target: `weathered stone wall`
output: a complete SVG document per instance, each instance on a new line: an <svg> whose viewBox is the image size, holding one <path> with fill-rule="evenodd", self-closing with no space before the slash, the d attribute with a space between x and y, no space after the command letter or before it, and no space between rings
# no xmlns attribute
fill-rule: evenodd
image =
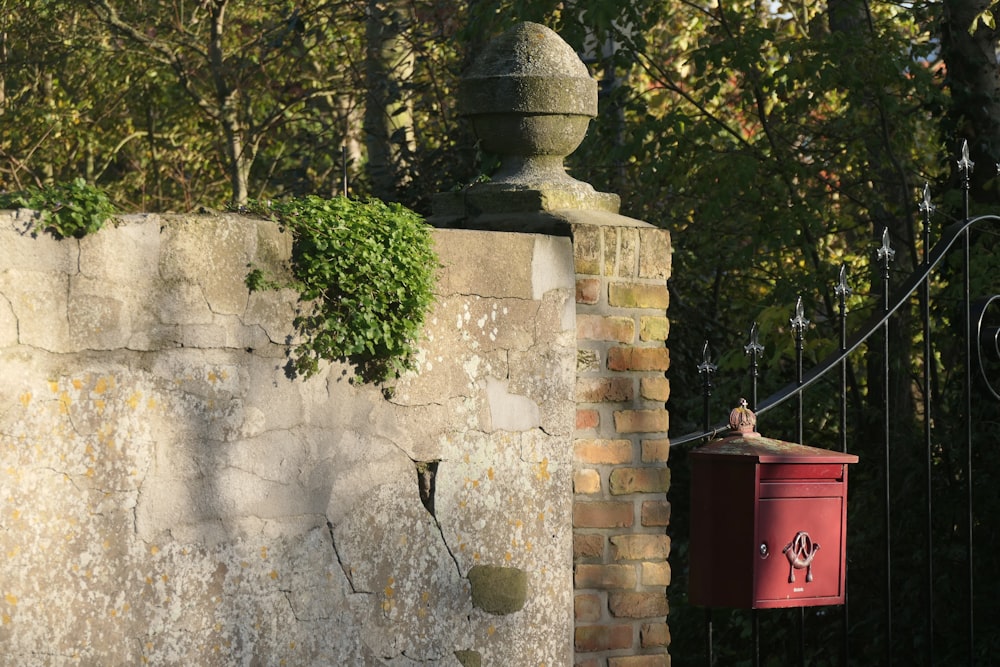
<svg viewBox="0 0 1000 667"><path fill-rule="evenodd" d="M422 342L419 373L402 378L390 400L374 388L353 386L337 365L309 380L286 378L283 355L296 301L293 292L248 292L243 280L250 264L274 268L290 252L290 239L272 224L227 216L136 216L78 241L26 235L29 212L0 214L0 664L33 665L567 665L573 662L572 489L576 339L573 253L568 238L439 229L433 233L442 262L437 301Z"/></svg>

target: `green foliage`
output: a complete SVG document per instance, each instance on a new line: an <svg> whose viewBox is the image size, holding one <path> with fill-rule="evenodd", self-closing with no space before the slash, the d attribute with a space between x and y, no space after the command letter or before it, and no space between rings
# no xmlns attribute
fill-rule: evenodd
<svg viewBox="0 0 1000 667"><path fill-rule="evenodd" d="M398 204L388 204L377 200L359 201L341 197L331 199L310 196L273 203L264 207L254 204L249 211L267 210L294 234L292 270L304 309L294 322L302 340L292 349L291 370L309 377L318 371L320 360L345 360L355 365L360 381L382 383L413 367L416 341L432 299L438 262L428 228L420 216ZM274 286L258 268L247 275L247 284L252 290Z"/></svg>
<svg viewBox="0 0 1000 667"><path fill-rule="evenodd" d="M79 238L99 230L115 212L115 208L105 194L100 190L88 184L80 177L71 182L42 188L32 187L12 193L0 194L0 208L27 208L41 212L41 228L60 238L73 237Z"/></svg>

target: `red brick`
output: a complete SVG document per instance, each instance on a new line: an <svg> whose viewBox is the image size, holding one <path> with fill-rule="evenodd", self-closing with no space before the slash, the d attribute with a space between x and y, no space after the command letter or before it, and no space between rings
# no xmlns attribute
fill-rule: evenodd
<svg viewBox="0 0 1000 667"><path fill-rule="evenodd" d="M600 301L601 284L601 280L596 278L587 278L576 280L576 302L580 304L586 304L591 305L596 304Z"/></svg>
<svg viewBox="0 0 1000 667"><path fill-rule="evenodd" d="M645 560L649 561L664 560L669 556L670 546L670 539L667 535L647 534L614 535L610 540L612 547L612 559L617 561L626 560Z"/></svg>
<svg viewBox="0 0 1000 667"><path fill-rule="evenodd" d="M573 525L578 528L607 528L632 527L634 519L634 507L632 502L596 501L592 502L575 502L573 508Z"/></svg>
<svg viewBox="0 0 1000 667"><path fill-rule="evenodd" d="M640 381L640 394L644 399L665 402L670 398L670 386L669 381L666 377L660 376L654 377L642 377Z"/></svg>
<svg viewBox="0 0 1000 667"><path fill-rule="evenodd" d="M573 491L577 494L591 494L598 493L601 489L601 481L600 474L595 469L582 469L573 472Z"/></svg>
<svg viewBox="0 0 1000 667"><path fill-rule="evenodd" d="M611 465L633 462L633 442L626 439L579 439L574 441L574 459L579 462L594 465L606 464Z"/></svg>
<svg viewBox="0 0 1000 667"><path fill-rule="evenodd" d="M669 427L669 418L666 409L651 409L649 410L631 410L615 411L614 416L615 428L618 433L643 433L666 432Z"/></svg>
<svg viewBox="0 0 1000 667"><path fill-rule="evenodd" d="M646 501L642 503L641 510L641 525L649 527L665 527L670 525L671 505L669 501L664 500L662 501Z"/></svg>
<svg viewBox="0 0 1000 667"><path fill-rule="evenodd" d="M621 624L617 625L601 625L579 626L575 628L574 643L576 650L582 652L591 652L630 648L633 644L633 628L631 624Z"/></svg>
<svg viewBox="0 0 1000 667"><path fill-rule="evenodd" d="M576 319L578 340L615 341L622 343L629 343L635 341L635 320L630 317L579 314Z"/></svg>
<svg viewBox="0 0 1000 667"><path fill-rule="evenodd" d="M655 592L613 592L609 594L609 608L613 616L621 618L641 618L664 617L668 615L669 611L665 589Z"/></svg>
<svg viewBox="0 0 1000 667"><path fill-rule="evenodd" d="M578 409L576 416L576 430L586 430L595 428L599 425L600 421L599 413L595 410L589 409Z"/></svg>
<svg viewBox="0 0 1000 667"><path fill-rule="evenodd" d="M635 567L631 565L585 564L578 564L575 569L574 576L574 586L577 590L584 589L632 589L636 587L637 580Z"/></svg>
<svg viewBox="0 0 1000 667"><path fill-rule="evenodd" d="M610 657L608 663L608 667L670 667L670 656L664 653L663 654L632 656Z"/></svg>
<svg viewBox="0 0 1000 667"><path fill-rule="evenodd" d="M607 353L607 364L608 370L619 372L624 371L667 371L670 365L669 350L664 347L613 347Z"/></svg>
<svg viewBox="0 0 1000 667"><path fill-rule="evenodd" d="M666 284L650 284L619 282L609 283L609 305L617 307L632 308L643 308L663 310L667 309L669 304L669 293Z"/></svg>
<svg viewBox="0 0 1000 667"><path fill-rule="evenodd" d="M640 643L643 648L669 646L671 639L668 625L665 623L643 623L640 629Z"/></svg>
<svg viewBox="0 0 1000 667"><path fill-rule="evenodd" d="M587 659L578 660L574 663L574 667L604 667L602 661L596 658L589 658Z"/></svg>
<svg viewBox="0 0 1000 667"><path fill-rule="evenodd" d="M668 461L670 450L670 444L669 439L664 438L662 439L645 439L641 441L642 451L642 461L645 463L664 463Z"/></svg>
<svg viewBox="0 0 1000 667"><path fill-rule="evenodd" d="M605 606L600 596L593 594L576 594L574 600L574 616L576 621L589 622L595 622L600 620L603 610Z"/></svg>
<svg viewBox="0 0 1000 667"><path fill-rule="evenodd" d="M599 558L603 558L605 536L598 534L573 534L574 559Z"/></svg>
<svg viewBox="0 0 1000 667"><path fill-rule="evenodd" d="M576 382L576 403L623 402L633 401L634 396L634 380L629 377L589 377L585 378L578 378Z"/></svg>
<svg viewBox="0 0 1000 667"><path fill-rule="evenodd" d="M636 493L665 493L669 490L671 477L670 470L664 467L635 468L629 467L627 468L616 468L610 473L609 482L609 490L612 495L624 495Z"/></svg>
<svg viewBox="0 0 1000 667"><path fill-rule="evenodd" d="M643 586L669 586L671 579L671 570L669 562L664 560L655 562L645 562L641 564L641 578Z"/></svg>
<svg viewBox="0 0 1000 667"><path fill-rule="evenodd" d="M661 316L642 316L640 320L639 334L642 341L666 341L669 336L669 322L668 318Z"/></svg>

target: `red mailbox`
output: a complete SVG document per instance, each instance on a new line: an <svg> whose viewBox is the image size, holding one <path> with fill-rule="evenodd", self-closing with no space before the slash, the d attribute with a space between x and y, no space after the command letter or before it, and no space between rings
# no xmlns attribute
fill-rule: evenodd
<svg viewBox="0 0 1000 667"><path fill-rule="evenodd" d="M847 478L848 464L859 461L855 456L767 438L753 431L755 417L745 406L734 410L730 423L737 435L717 440L691 452L692 480L689 598L695 605L759 609L844 604Z"/></svg>

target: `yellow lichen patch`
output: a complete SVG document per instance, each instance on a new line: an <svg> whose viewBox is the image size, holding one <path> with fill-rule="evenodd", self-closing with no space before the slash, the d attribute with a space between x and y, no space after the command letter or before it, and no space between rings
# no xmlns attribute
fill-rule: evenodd
<svg viewBox="0 0 1000 667"><path fill-rule="evenodd" d="M150 548L150 552L153 556L154 555L158 554L160 550L158 546L153 544Z"/></svg>
<svg viewBox="0 0 1000 667"><path fill-rule="evenodd" d="M6 593L4 598L6 603L12 606L16 606L18 602L18 598L14 595L10 593Z"/></svg>
<svg viewBox="0 0 1000 667"><path fill-rule="evenodd" d="M279 578L279 574L276 570L272 570L269 574L269 575L272 580L276 580Z"/></svg>
<svg viewBox="0 0 1000 667"><path fill-rule="evenodd" d="M263 560L268 558L268 551L266 546L262 546L260 550L260 556Z"/></svg>
<svg viewBox="0 0 1000 667"><path fill-rule="evenodd" d="M103 394L107 391L109 387L109 383L107 379L103 377L98 378L93 390L97 394Z"/></svg>
<svg viewBox="0 0 1000 667"><path fill-rule="evenodd" d="M487 634L488 636L492 636L496 631L495 625L489 625L487 629Z"/></svg>
<svg viewBox="0 0 1000 667"><path fill-rule="evenodd" d="M541 480L549 480L551 476L547 469L548 465L548 461L547 457L537 464L536 471L536 477Z"/></svg>
<svg viewBox="0 0 1000 667"><path fill-rule="evenodd" d="M130 395L130 396L126 401L131 410L135 410L137 407L142 396L142 391L136 391Z"/></svg>
<svg viewBox="0 0 1000 667"><path fill-rule="evenodd" d="M27 391L19 395L19 400L23 407L27 408L31 401L32 397L32 393Z"/></svg>
<svg viewBox="0 0 1000 667"><path fill-rule="evenodd" d="M79 379L74 378L71 383L74 388L74 389L79 390L83 387L83 382Z"/></svg>
<svg viewBox="0 0 1000 667"><path fill-rule="evenodd" d="M487 471L487 476L489 480L493 480L494 478L494 470L491 466Z"/></svg>
<svg viewBox="0 0 1000 667"><path fill-rule="evenodd" d="M510 562L512 560L512 556L511 552L507 551L506 553L505 551L504 559L506 562Z"/></svg>
<svg viewBox="0 0 1000 667"><path fill-rule="evenodd" d="M59 385L58 381L50 380L49 379L48 384L51 392L54 393L58 391L59 387Z"/></svg>
<svg viewBox="0 0 1000 667"><path fill-rule="evenodd" d="M59 412L64 415L68 414L70 405L72 404L72 400L68 393L64 391L60 393L58 400L59 402Z"/></svg>
<svg viewBox="0 0 1000 667"><path fill-rule="evenodd" d="M539 522L543 522L545 519L545 514L544 512L540 512L537 517L537 519Z"/></svg>
<svg viewBox="0 0 1000 667"><path fill-rule="evenodd" d="M152 397L148 399L147 404L147 408L151 410L155 408L157 405L157 401Z"/></svg>
<svg viewBox="0 0 1000 667"><path fill-rule="evenodd" d="M5 613L0 616L0 621L5 625L10 623L11 621L11 617L7 614Z"/></svg>
<svg viewBox="0 0 1000 667"><path fill-rule="evenodd" d="M394 590L393 586L395 582L394 577L390 576L387 581L387 584L384 590L386 597L390 597L394 594Z"/></svg>

